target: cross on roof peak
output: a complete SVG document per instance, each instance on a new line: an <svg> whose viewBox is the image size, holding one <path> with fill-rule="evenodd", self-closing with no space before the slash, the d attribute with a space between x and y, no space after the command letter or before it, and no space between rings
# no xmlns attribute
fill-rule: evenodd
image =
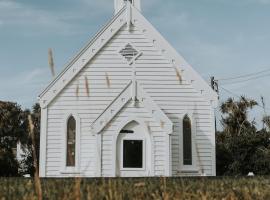
<svg viewBox="0 0 270 200"><path fill-rule="evenodd" d="M139 10L141 10L141 0L114 0L115 11L115 15L116 14L125 6L128 1L135 7Z"/></svg>

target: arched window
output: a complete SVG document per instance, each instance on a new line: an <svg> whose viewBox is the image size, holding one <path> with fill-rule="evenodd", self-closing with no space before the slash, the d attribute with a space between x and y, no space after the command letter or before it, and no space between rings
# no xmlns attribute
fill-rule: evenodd
<svg viewBox="0 0 270 200"><path fill-rule="evenodd" d="M70 116L67 122L67 141L66 162L66 166L69 167L75 167L76 144L76 122L74 117L72 116Z"/></svg>
<svg viewBox="0 0 270 200"><path fill-rule="evenodd" d="M192 165L192 132L191 121L188 115L185 115L184 119L183 120L183 164L186 165Z"/></svg>

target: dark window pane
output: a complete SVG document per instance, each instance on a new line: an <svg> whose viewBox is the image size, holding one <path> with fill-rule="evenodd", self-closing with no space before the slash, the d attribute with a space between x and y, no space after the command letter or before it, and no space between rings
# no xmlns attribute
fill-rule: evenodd
<svg viewBox="0 0 270 200"><path fill-rule="evenodd" d="M73 116L72 116L68 119L67 128L67 149L66 162L66 166L75 166L75 153L76 135L76 122Z"/></svg>
<svg viewBox="0 0 270 200"><path fill-rule="evenodd" d="M191 123L190 118L186 115L183 120L183 159L184 165L192 165L192 136Z"/></svg>
<svg viewBox="0 0 270 200"><path fill-rule="evenodd" d="M125 1L129 1L132 5L133 0L123 0Z"/></svg>
<svg viewBox="0 0 270 200"><path fill-rule="evenodd" d="M142 168L143 166L143 141L141 140L124 140L123 143L123 168Z"/></svg>
<svg viewBox="0 0 270 200"><path fill-rule="evenodd" d="M120 133L131 134L135 133L134 132L133 130L124 130L124 129L120 131Z"/></svg>

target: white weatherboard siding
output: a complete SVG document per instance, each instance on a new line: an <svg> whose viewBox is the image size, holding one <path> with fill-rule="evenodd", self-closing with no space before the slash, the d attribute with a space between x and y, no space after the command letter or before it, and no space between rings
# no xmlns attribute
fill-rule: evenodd
<svg viewBox="0 0 270 200"><path fill-rule="evenodd" d="M142 106L136 109L129 104L126 105L101 133L101 170L98 169L99 158L98 151L98 135L92 135L90 126L119 94L126 86L132 78L132 66L128 65L126 60L119 54L119 50L124 47L127 43L131 43L134 48L143 54L135 61L136 69L136 77L142 86L144 90L164 112L174 124L174 131L171 136L171 161L172 175L184 175L188 173L181 171L180 164L180 145L182 126L181 120L184 114L188 113L192 113L194 118L196 128L195 141L197 148L198 155L197 164L199 169L202 168L207 175L215 175L215 169L213 166L213 160L215 160L213 137L214 138L212 108L209 101L203 98L200 91L196 91L190 82L185 81L185 75L183 75L183 80L181 84L177 78L175 68L171 62L162 55L161 49L154 47L152 39L147 38L143 31L133 25L130 32L124 27L118 32L114 36L56 97L48 106L47 133L46 139L47 143L46 156L46 177L69 176L68 174L61 173L62 165L63 145L63 129L65 118L68 114L76 113L80 119L80 175L89 177L100 176L114 176L115 167L113 157L113 146L112 139L115 135L114 128L123 118L128 117L128 113L148 122L151 130L153 139L153 176L165 175L166 162L168 162L166 155L166 134L162 132L159 123L154 120L149 112ZM89 84L90 97L88 97L85 87L85 77L87 77ZM106 72L110 81L110 87L108 87L106 79ZM76 97L76 92L79 86L78 97ZM193 172L193 175L199 174L200 172Z"/></svg>

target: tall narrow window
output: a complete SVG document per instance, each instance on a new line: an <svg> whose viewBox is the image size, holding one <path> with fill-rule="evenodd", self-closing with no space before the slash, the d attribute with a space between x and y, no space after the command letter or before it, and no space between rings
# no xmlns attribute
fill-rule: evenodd
<svg viewBox="0 0 270 200"><path fill-rule="evenodd" d="M66 166L69 167L75 167L75 157L76 151L75 153L76 145L76 122L74 117L72 116L70 117L69 118L67 124L67 143L66 160Z"/></svg>
<svg viewBox="0 0 270 200"><path fill-rule="evenodd" d="M183 120L183 164L186 165L192 165L192 134L191 121L187 114L186 114Z"/></svg>

